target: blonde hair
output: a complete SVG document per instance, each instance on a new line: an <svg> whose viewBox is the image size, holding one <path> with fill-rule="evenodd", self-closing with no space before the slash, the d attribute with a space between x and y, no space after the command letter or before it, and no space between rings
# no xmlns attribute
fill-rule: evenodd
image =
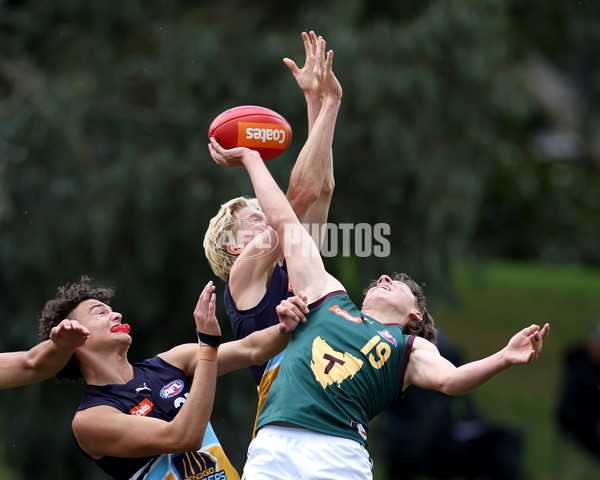
<svg viewBox="0 0 600 480"><path fill-rule="evenodd" d="M203 243L205 254L213 273L223 280L227 280L232 266L236 258L227 251L227 243L222 240L233 237L226 234L229 232L234 233L236 213L244 207L249 207L262 211L258 200L254 198L242 196L230 200L226 203L222 204L217 214L210 220L208 228L205 235Z"/></svg>

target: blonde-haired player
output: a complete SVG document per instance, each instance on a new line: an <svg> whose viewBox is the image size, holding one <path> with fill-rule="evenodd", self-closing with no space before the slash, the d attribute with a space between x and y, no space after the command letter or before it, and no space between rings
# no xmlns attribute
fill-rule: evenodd
<svg viewBox="0 0 600 480"><path fill-rule="evenodd" d="M275 310L282 300L293 295L282 254L273 231L268 225L257 200L243 197L238 197L222 205L218 213L210 222L204 241L205 254L214 273L226 282L224 298L227 313L232 325L235 338L240 338L279 322ZM320 245L321 239L318 234L326 222L330 203L334 188L332 146L335 125L342 98L342 89L332 70L333 51L325 52L326 41L312 32L302 34L306 56L305 65L299 69L292 59L283 59L304 93L307 105L309 137L301 151L292 171L286 196L299 219L306 225L319 227L313 236ZM266 365L250 367L251 375L256 385L260 384ZM313 127L318 116L322 119L318 128ZM228 166L238 167L242 164L232 163Z"/></svg>

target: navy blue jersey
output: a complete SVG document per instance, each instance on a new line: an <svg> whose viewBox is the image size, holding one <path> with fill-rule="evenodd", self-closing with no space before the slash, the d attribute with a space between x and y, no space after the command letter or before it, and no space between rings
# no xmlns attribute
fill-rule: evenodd
<svg viewBox="0 0 600 480"><path fill-rule="evenodd" d="M269 285L265 294L258 305L250 309L241 311L237 309L232 298L229 286L229 282L227 282L224 295L224 301L227 314L230 320L235 338L238 339L243 338L256 331L264 329L279 323L279 319L276 313L276 308L282 300L294 295L290 286L286 268L284 263L284 267L276 265ZM248 367L253 380L257 386L259 386L266 364L258 365Z"/></svg>
<svg viewBox="0 0 600 480"><path fill-rule="evenodd" d="M154 417L167 421L171 421L185 402L191 387L191 382L183 371L157 356L139 363L133 364L134 378L125 384L112 384L103 386L87 385L85 392L77 411L103 405L110 406L126 414ZM123 458L106 456L98 460L91 459L116 480L128 479L146 465L151 466L157 475L145 477L141 474L138 478L180 478L173 473L169 476L158 475L157 460L162 461L162 456L157 455L140 458ZM224 455L212 427L209 422L205 435L202 448L197 454L206 456L211 463L201 472L195 472L203 477L209 474L208 469L223 473L218 478L234 479L239 478ZM175 463L180 456L170 455L169 464ZM183 478L188 478L188 475L179 475Z"/></svg>

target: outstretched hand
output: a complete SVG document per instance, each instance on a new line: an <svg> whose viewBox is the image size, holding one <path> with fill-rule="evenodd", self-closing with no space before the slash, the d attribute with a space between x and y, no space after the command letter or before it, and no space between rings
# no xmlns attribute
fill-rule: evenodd
<svg viewBox="0 0 600 480"><path fill-rule="evenodd" d="M316 79L325 97L333 97L338 99L342 99L342 88L339 82L333 72L333 60L334 54L333 49L325 52L326 44L325 40L321 37L319 37L317 43L315 68L314 73Z"/></svg>
<svg viewBox="0 0 600 480"><path fill-rule="evenodd" d="M298 295L290 297L281 301L281 303L275 308L280 321L279 328L280 333L284 334L289 333L293 333L299 324L306 322L305 314L310 313L306 303L307 301L307 295L301 290Z"/></svg>
<svg viewBox="0 0 600 480"><path fill-rule="evenodd" d="M245 147L237 147L230 149L223 148L214 137L211 137L208 146L209 153L215 162L220 165L228 167L244 167L243 159L246 157L255 156L261 158L259 153L257 151L249 149Z"/></svg>
<svg viewBox="0 0 600 480"><path fill-rule="evenodd" d="M283 61L292 73L302 91L317 98L322 97L323 93L319 84L314 75L314 71L316 60L316 51L317 37L313 30L308 33L302 31L302 37L304 45L306 58L304 66L300 69L295 62L289 58L284 58Z"/></svg>
<svg viewBox="0 0 600 480"><path fill-rule="evenodd" d="M64 319L50 331L50 339L58 348L74 349L84 344L90 336L90 331L84 326L75 320Z"/></svg>
<svg viewBox="0 0 600 480"><path fill-rule="evenodd" d="M529 363L538 357L541 353L543 341L547 336L549 332L549 325L547 322L542 329L537 325L532 325L520 331L511 338L505 349L506 358L509 363L514 364L525 364Z"/></svg>
<svg viewBox="0 0 600 480"><path fill-rule="evenodd" d="M299 86L305 94L318 98L331 95L341 99L342 95L342 88L334 74L332 69L333 59L333 50L325 51L326 43L322 36L317 36L313 30L308 33L303 32L302 37L304 44L306 59L303 67L299 68L295 62L287 57L282 60L291 71Z"/></svg>
<svg viewBox="0 0 600 480"><path fill-rule="evenodd" d="M215 314L216 308L216 300L215 287L212 281L209 281L204 288L200 296L194 311L194 317L197 331L210 335L221 335L221 329Z"/></svg>

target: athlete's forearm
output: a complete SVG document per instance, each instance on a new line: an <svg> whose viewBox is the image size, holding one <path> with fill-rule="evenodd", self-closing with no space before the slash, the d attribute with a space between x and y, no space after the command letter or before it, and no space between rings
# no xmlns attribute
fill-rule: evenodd
<svg viewBox="0 0 600 480"><path fill-rule="evenodd" d="M314 93L305 91L304 94L307 106L308 132L310 134L318 116L320 111L323 104L323 97L315 95Z"/></svg>
<svg viewBox="0 0 600 480"><path fill-rule="evenodd" d="M169 424L169 437L173 443L174 453L197 450L201 448L204 436L212 412L216 387L218 349L200 345L197 363L188 397L179 412Z"/></svg>
<svg viewBox="0 0 600 480"><path fill-rule="evenodd" d="M289 187L286 195L300 221L305 221L309 209L317 199L324 195L329 199L333 192L333 174L332 145L337 115L340 105L340 101L331 97L327 97L316 121L314 127L300 153L292 171L290 178ZM324 218L313 218L307 220L311 223L325 223L326 213Z"/></svg>
<svg viewBox="0 0 600 480"><path fill-rule="evenodd" d="M48 378L55 374L64 367L74 352L74 348L62 347L58 346L51 340L40 343L32 348L27 354L26 368L34 372L37 376L41 377Z"/></svg>
<svg viewBox="0 0 600 480"><path fill-rule="evenodd" d="M286 348L290 338L290 334L284 334L279 331L279 325L274 325L267 328L255 332L242 339L225 343L219 348L218 375L222 375L231 371L246 368L253 365L259 365L264 363L275 356Z"/></svg>
<svg viewBox="0 0 600 480"><path fill-rule="evenodd" d="M252 361L254 365L259 365L264 363L278 354L286 348L291 336L280 332L279 325L274 325L265 329L257 331L248 336L244 339L247 343L247 347L251 352Z"/></svg>
<svg viewBox="0 0 600 480"><path fill-rule="evenodd" d="M451 395L463 395L486 383L499 373L507 369L511 366L504 358L503 351L499 351L483 359L468 363L456 368L446 382L444 389L444 393Z"/></svg>
<svg viewBox="0 0 600 480"><path fill-rule="evenodd" d="M51 340L47 340L33 347L29 351L13 352L0 354L0 388L9 388L41 381L50 378L61 370L67 363L73 352L73 348L61 348L57 346Z"/></svg>
<svg viewBox="0 0 600 480"><path fill-rule="evenodd" d="M283 232L283 227L287 224L299 224L298 219L285 195L271 175L263 160L256 154L245 154L242 158L242 162L247 170L254 188L255 194L270 224L278 233Z"/></svg>

